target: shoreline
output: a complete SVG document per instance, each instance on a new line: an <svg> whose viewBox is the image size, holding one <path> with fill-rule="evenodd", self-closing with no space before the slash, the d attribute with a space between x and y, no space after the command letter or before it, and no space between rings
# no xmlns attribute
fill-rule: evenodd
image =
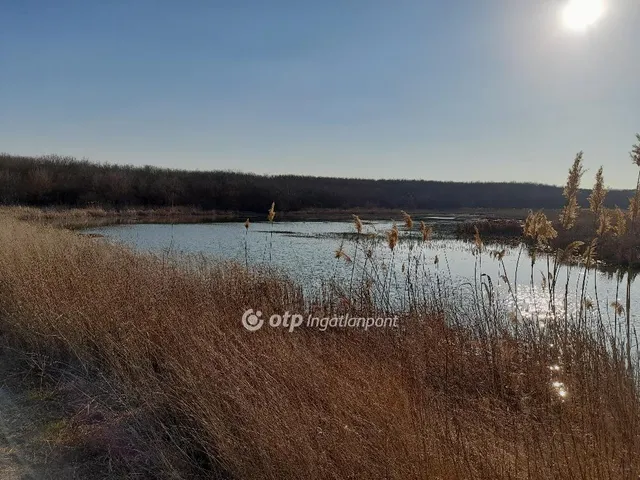
<svg viewBox="0 0 640 480"><path fill-rule="evenodd" d="M607 465L609 476L619 478L629 467L637 471L638 445L623 441L637 436L637 392L633 372L624 366L624 343L596 336L591 330L513 330L510 316L493 309L489 299L479 291L467 292L447 283L411 304L415 307L400 315L401 329L340 330L265 328L253 332L243 325L243 310L311 313L317 318L349 316L378 317L375 299L384 300L386 293L369 290L368 283L377 268L359 279L353 295L345 298L339 284L311 304L290 279L225 263L182 264L179 257L165 261L107 242L94 242L68 230L6 217L1 230L0 337L6 346L25 352L32 364L22 367L35 373L62 366L60 391L44 384L32 396L47 396L71 415L54 418L45 432L56 440L47 459L56 460L74 447L89 473L108 465L114 479L130 473L157 478L159 473L178 472L185 478L264 478L297 478L358 477L375 478L380 469L389 468L388 478L410 478L414 464L427 471L436 463L447 478L489 478L473 474L480 468L506 468L504 478L522 476L524 463L538 466L530 478L561 478L577 470ZM485 446L499 444L520 453L522 460L507 462ZM463 444L441 432L456 428L470 440ZM302 440L293 448L280 440L291 436ZM584 424L584 412L604 412L589 416L590 424ZM458 466L462 458L470 462L462 471ZM597 442L584 441L584 431Z"/></svg>
<svg viewBox="0 0 640 480"><path fill-rule="evenodd" d="M267 221L267 212L203 210L184 207L108 209L90 207L84 208L37 207L24 206L0 206L0 213L7 213L21 220L38 222L73 230L113 224L183 223L243 222L248 218L252 223L256 222ZM355 214L365 221L400 220L400 209L345 209L317 209L293 211L276 211L276 221L352 221ZM485 209L464 208L449 210L436 209L430 210L410 210L411 216L419 220L434 217L453 217L456 222L505 219L524 220L528 213L529 209Z"/></svg>

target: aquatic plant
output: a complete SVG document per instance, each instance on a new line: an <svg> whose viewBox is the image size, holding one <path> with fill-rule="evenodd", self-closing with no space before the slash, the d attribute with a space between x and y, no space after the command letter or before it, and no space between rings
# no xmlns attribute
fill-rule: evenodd
<svg viewBox="0 0 640 480"><path fill-rule="evenodd" d="M566 185L563 191L563 195L566 199L566 203L560 216L560 220L562 225L565 230L568 230L574 227L579 211L578 199L577 198L579 188L582 175L585 173L582 164L583 156L583 152L581 151L577 153L572 166L570 169Z"/></svg>

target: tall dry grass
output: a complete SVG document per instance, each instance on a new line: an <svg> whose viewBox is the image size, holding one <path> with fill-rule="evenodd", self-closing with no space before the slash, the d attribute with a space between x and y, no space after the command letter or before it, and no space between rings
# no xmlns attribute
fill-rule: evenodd
<svg viewBox="0 0 640 480"><path fill-rule="evenodd" d="M232 212L222 212L186 207L133 208L117 209L106 209L99 206L82 208L50 207L43 208L22 206L2 206L0 212L29 222L55 226L60 228L77 229L89 228L115 224L142 223L193 223L219 221L223 221L236 218Z"/></svg>
<svg viewBox="0 0 640 480"><path fill-rule="evenodd" d="M268 327L252 334L241 327L240 318L245 309L258 307L267 312L312 312L317 315L338 315L345 308L340 295L326 294L321 301L306 299L296 285L276 272L251 270L234 264L213 263L203 257L176 258L133 253L126 248L4 216L0 220L0 337L4 343L29 351L44 353L61 362L83 366L87 379L106 378L123 400L123 408L140 416L135 426L137 438L149 439L149 448L161 446L166 478L450 478L636 478L640 472L638 387L616 347L592 330L567 325L565 348L558 350L553 331L523 327L516 340L507 320L472 291L450 289L447 296L415 303L409 313L402 314L399 329L320 331L302 328L292 333ZM380 314L375 300L360 294L356 315ZM131 476L143 474L139 465L131 465ZM396 246L398 229L388 239Z"/></svg>

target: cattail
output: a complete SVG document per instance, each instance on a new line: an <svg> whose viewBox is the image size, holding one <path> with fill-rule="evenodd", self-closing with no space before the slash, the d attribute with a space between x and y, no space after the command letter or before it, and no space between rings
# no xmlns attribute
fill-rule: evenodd
<svg viewBox="0 0 640 480"><path fill-rule="evenodd" d="M617 206L613 213L613 225L612 229L616 236L624 236L627 230L627 219L625 213Z"/></svg>
<svg viewBox="0 0 640 480"><path fill-rule="evenodd" d="M399 233L396 224L393 224L391 230L387 233L387 237L389 248L393 251L398 242Z"/></svg>
<svg viewBox="0 0 640 480"><path fill-rule="evenodd" d="M590 211L594 213L596 217L599 217L602 209L607 190L604 186L603 171L603 167L601 166L598 171L596 175L596 181L592 191L588 198L589 203L590 207Z"/></svg>
<svg viewBox="0 0 640 480"><path fill-rule="evenodd" d="M427 226L424 221L420 221L420 231L422 235L423 242L425 242L429 240L431 236L432 232L432 228L431 226Z"/></svg>
<svg viewBox="0 0 640 480"><path fill-rule="evenodd" d="M267 218L269 222L273 222L276 213L275 212L275 202L273 202L268 212L268 216Z"/></svg>
<svg viewBox="0 0 640 480"><path fill-rule="evenodd" d="M401 211L402 217L403 215L403 220L405 224L405 226L407 230L411 230L413 227L413 221L411 217L407 212L403 211Z"/></svg>
<svg viewBox="0 0 640 480"><path fill-rule="evenodd" d="M250 220L251 219L247 218L244 224L246 230L248 230L248 229L250 225Z"/></svg>
<svg viewBox="0 0 640 480"><path fill-rule="evenodd" d="M563 191L563 196L568 200L560 216L560 220L563 227L567 230L571 229L574 226L578 216L579 208L577 200L577 196L582 175L584 173L582 165L583 152L581 150L576 156L573 164L569 172L567 183Z"/></svg>

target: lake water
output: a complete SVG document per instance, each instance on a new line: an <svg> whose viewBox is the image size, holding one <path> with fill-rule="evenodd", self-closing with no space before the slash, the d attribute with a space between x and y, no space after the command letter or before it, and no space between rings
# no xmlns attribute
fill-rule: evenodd
<svg viewBox="0 0 640 480"><path fill-rule="evenodd" d="M99 233L115 241L122 242L136 249L155 252L200 253L253 266L267 264L281 268L305 288L312 291L331 278L345 284L352 278L361 278L367 249L372 257L366 261L370 267L376 265L378 278L388 278L388 283L400 296L406 288L407 270L427 284L437 277L445 278L453 284L473 283L481 272L489 276L494 286L506 298L512 297L509 293L501 263L490 255L491 250L506 250L503 259L507 275L513 287L517 286L518 305L524 316L547 311L549 294L542 284L547 271L547 258L543 255L538 256L533 267L533 289L531 282L531 260L526 251L517 246L487 246L482 256L474 255L473 244L453 238L440 232L451 232L451 218L432 218L435 234L433 240L423 243L418 232L411 234L400 229L400 242L392 253L383 235L393 226L391 222L372 222L365 225L364 232L370 235L357 238L353 222L295 222L253 223L247 231L242 223L116 225L87 230L87 233ZM600 306L605 322L614 318L611 303L616 301L617 276L592 270L587 277L586 286L587 298ZM584 270L572 266L569 276L570 311L574 312L578 307L575 301L581 291ZM640 312L640 281L632 284L632 317L637 325ZM563 299L568 269L563 267L558 274L556 299ZM624 306L626 281L623 277L617 295ZM346 255L336 258L336 252L341 246Z"/></svg>

